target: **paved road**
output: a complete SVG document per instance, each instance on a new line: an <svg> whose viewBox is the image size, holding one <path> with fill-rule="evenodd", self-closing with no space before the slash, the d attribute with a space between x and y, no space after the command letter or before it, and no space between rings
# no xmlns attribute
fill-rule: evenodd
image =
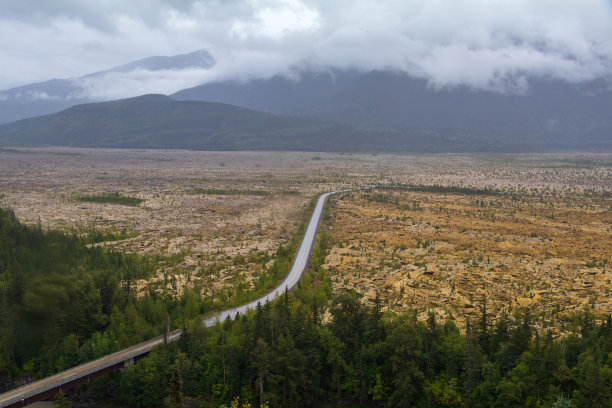
<svg viewBox="0 0 612 408"><path fill-rule="evenodd" d="M25 400L42 392L51 390L104 369L118 364L149 352L153 347L163 342L163 335L112 354L31 383L0 395L0 407L5 407L16 402ZM228 316L234 317L238 313L243 314L246 310L255 308L258 302L265 303L279 296L284 292L285 288L290 289L296 285L305 269L311 252L326 198L330 195L348 190L322 194L318 200L299 248L290 271L285 279L269 293L245 305L226 310L204 318L204 323L208 328L218 321L223 321ZM180 337L181 331L177 330L169 334L169 341L175 341Z"/></svg>
<svg viewBox="0 0 612 408"><path fill-rule="evenodd" d="M293 288L299 280L307 264L311 252L326 198L331 195L342 191L337 192L327 193L321 195L318 200L301 243L293 263L292 267L287 276L277 287L267 294L245 305L226 310L205 318L203 323L208 327L213 325L218 321L223 321L229 316L233 319L237 313L244 314L247 309L255 309L259 301L262 305L279 296L287 289Z"/></svg>
<svg viewBox="0 0 612 408"><path fill-rule="evenodd" d="M56 389L60 386L97 372L106 368L119 364L148 352L158 344L163 343L164 338L161 336L138 344L123 350L72 368L12 390L0 395L0 407L4 407L27 398L41 393L45 391ZM174 331L169 335L169 341L175 341L180 337L181 331Z"/></svg>

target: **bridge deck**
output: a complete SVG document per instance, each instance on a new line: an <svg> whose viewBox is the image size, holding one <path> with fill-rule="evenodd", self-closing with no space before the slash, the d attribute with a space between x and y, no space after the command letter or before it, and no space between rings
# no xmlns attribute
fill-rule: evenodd
<svg viewBox="0 0 612 408"><path fill-rule="evenodd" d="M93 375L110 367L112 367L143 355L149 353L153 347L164 342L164 336L160 336L128 348L78 366L69 369L59 373L25 385L12 390L0 395L0 407L5 407L22 406L27 405L29 400L33 403L36 397L51 390L69 389L61 387L89 375ZM177 330L170 333L169 341L174 341L180 337L181 331Z"/></svg>
<svg viewBox="0 0 612 408"><path fill-rule="evenodd" d="M148 354L153 347L163 342L164 338L160 336L109 355L89 362L12 390L0 395L0 407L22 407L34 402L54 395L60 390L66 390L72 388L97 376L111 371L134 358ZM243 313L248 309L254 309L258 302L265 303L275 298L283 293L285 289L290 289L297 284L308 262L316 234L326 198L333 193L327 193L320 195L289 273L281 283L269 293L247 304L216 313L203 319L204 324L209 327L229 316L233 317L237 313ZM175 330L169 334L169 341L176 341L180 336L182 330Z"/></svg>

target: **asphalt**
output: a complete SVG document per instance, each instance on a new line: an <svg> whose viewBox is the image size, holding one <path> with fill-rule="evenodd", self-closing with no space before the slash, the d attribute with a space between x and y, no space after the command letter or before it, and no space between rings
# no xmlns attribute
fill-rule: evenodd
<svg viewBox="0 0 612 408"><path fill-rule="evenodd" d="M269 293L245 305L229 309L204 318L204 324L208 327L212 326L218 321L223 321L228 317L235 318L236 314L244 314L247 310L256 308L258 303L264 304L276 298L288 290L292 289L299 281L303 272L306 268L316 235L320 219L322 214L325 201L328 196L338 192L324 193L319 197L305 233L289 273L283 281Z"/></svg>
<svg viewBox="0 0 612 408"><path fill-rule="evenodd" d="M160 336L109 355L72 368L12 390L0 395L0 407L4 407L51 389L57 388L64 384L143 354L149 351L155 346L163 342L164 338ZM224 320L228 317L235 318L236 314L243 314L249 309L254 309L258 303L264 304L282 295L284 291L292 289L298 282L307 265L314 243L318 227L323 211L325 201L329 195L349 190L340 191L322 194L318 199L301 243L290 270L288 274L282 282L269 293L247 304L216 313L203 319L205 326L209 327L220 321ZM177 330L170 334L169 341L174 341L180 337L181 331Z"/></svg>

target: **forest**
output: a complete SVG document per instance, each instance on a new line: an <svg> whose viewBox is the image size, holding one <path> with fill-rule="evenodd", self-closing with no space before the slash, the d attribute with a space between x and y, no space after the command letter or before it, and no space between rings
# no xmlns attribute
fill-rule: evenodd
<svg viewBox="0 0 612 408"><path fill-rule="evenodd" d="M85 245L91 242L92 237L44 230L39 226L31 227L21 224L11 209L1 208L0 216L0 376L15 378L25 377L32 378L45 376L123 348L159 334L163 330L168 313L180 322L181 299L158 297L154 293L136 298L133 281L151 276L156 267L156 260L107 250L99 247Z"/></svg>
<svg viewBox="0 0 612 408"><path fill-rule="evenodd" d="M568 335L554 339L552 332L535 326L528 309L514 310L493 321L482 303L479 318L460 331L453 321L439 322L432 313L426 321L418 321L416 312L397 314L382 311L382 299L364 305L360 294L351 290L333 294L327 273L321 268L329 243L324 228L320 231L308 270L295 290L246 314L205 329L200 316L212 306L195 291L186 290L180 298L151 293L136 297L131 282L135 279L148 276L155 268L155 260L89 247L77 236L22 225L8 208L0 212L0 373L13 378L42 376L103 355L162 332L166 315L185 330L178 342L159 346L147 358L117 374L108 376L68 394L74 405L93 402L113 406L158 407L202 406L207 407L332 407L612 407L612 317L597 318L587 309L567 318Z"/></svg>
<svg viewBox="0 0 612 408"><path fill-rule="evenodd" d="M382 314L377 305L363 306L356 292L346 292L333 297L330 303L331 318L324 323L314 301L309 308L298 295L288 294L274 304L261 306L255 312L207 329L196 320L192 322L178 343L159 348L139 364L129 368L116 378L117 401L127 405L144 407L181 406L188 400L205 407L233 406L308 407L346 406L358 407L610 407L612 403L612 370L610 366L612 347L612 325L610 318L598 323L587 311L575 316L573 333L562 339L554 339L549 331L541 333L532 326L528 309L490 324L485 313L462 334L452 321L437 322L433 314L424 322L416 320L414 312L398 316Z"/></svg>
<svg viewBox="0 0 612 408"><path fill-rule="evenodd" d="M44 230L39 226L28 226L21 223L10 208L0 208L0 392L9 389L21 379L40 378L125 348L163 333L169 316L172 329L184 326L189 320L248 301L269 291L288 271L314 201L306 209L305 215L299 223L298 232L286 245L280 246L274 255L272 264L261 275L250 293L245 286L236 288L231 298L221 291L215 299L201 297L199 287L187 288L178 297L175 292L150 290L146 293L136 293L135 280L150 278L166 259L146 257L109 250L92 244L129 236L126 231L115 233L89 229L83 234ZM255 261L267 262L271 259L267 255Z"/></svg>

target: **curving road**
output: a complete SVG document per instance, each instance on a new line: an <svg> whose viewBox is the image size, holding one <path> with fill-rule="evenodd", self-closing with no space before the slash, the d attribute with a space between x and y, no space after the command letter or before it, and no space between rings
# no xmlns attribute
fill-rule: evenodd
<svg viewBox="0 0 612 408"><path fill-rule="evenodd" d="M348 190L333 192L322 194L318 200L301 243L290 270L285 279L269 293L247 304L220 312L204 318L204 324L208 327L212 326L218 321L224 321L229 315L232 319L238 313L243 314L249 309L254 309L260 301L262 305L281 295L287 289L292 289L298 282L307 264L311 252L326 198L330 195Z"/></svg>
<svg viewBox="0 0 612 408"><path fill-rule="evenodd" d="M147 354L155 346L165 341L163 335L93 361L81 365L12 390L0 395L0 407L15 407L26 406L34 402L55 395L60 389L66 390L105 373L118 370L125 366L132 364L139 357ZM216 313L203 319L205 326L210 327L218 321L223 321L229 316L233 318L237 313L243 314L248 309L254 309L259 301L263 304L272 300L279 296L287 289L293 288L297 283L306 267L314 242L326 198L332 194L348 191L344 190L322 194L318 199L301 243L290 270L285 279L269 293L245 305ZM181 331L176 330L170 333L168 341L175 341L180 337Z"/></svg>

